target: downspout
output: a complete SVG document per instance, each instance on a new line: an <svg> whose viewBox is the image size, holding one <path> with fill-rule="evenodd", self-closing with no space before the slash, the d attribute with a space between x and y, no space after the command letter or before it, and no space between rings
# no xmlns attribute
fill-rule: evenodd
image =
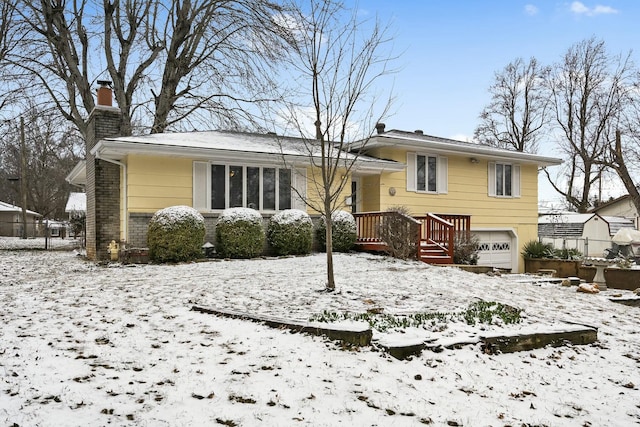
<svg viewBox="0 0 640 427"><path fill-rule="evenodd" d="M124 240L128 242L128 221L127 198L127 165L119 161L104 158L100 157L99 151L95 153L95 158L120 166L122 169L123 174L122 193L122 201L121 199L122 210L124 214L123 229Z"/></svg>

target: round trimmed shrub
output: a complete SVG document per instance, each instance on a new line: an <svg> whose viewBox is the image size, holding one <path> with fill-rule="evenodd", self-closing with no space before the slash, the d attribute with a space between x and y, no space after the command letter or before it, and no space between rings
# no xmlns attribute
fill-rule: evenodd
<svg viewBox="0 0 640 427"><path fill-rule="evenodd" d="M264 249L265 235L262 217L258 211L248 208L230 208L223 211L218 218L216 228L216 251L221 257L228 258L253 258L262 254Z"/></svg>
<svg viewBox="0 0 640 427"><path fill-rule="evenodd" d="M332 247L334 251L341 252L347 252L351 250L355 243L357 235L356 230L356 223L354 218L349 212L343 211L335 211L332 215ZM317 228L317 238L321 250L326 250L326 218L323 214Z"/></svg>
<svg viewBox="0 0 640 427"><path fill-rule="evenodd" d="M267 229L267 241L277 255L290 255L309 254L311 251L313 235L313 225L311 219L307 213L301 210L293 209L289 209L277 213L269 221Z"/></svg>
<svg viewBox="0 0 640 427"><path fill-rule="evenodd" d="M188 206L173 206L156 211L149 223L147 237L147 242L149 250L150 261L161 263L168 262L181 262L202 258L202 245L204 241L205 233L204 219L198 211Z"/></svg>

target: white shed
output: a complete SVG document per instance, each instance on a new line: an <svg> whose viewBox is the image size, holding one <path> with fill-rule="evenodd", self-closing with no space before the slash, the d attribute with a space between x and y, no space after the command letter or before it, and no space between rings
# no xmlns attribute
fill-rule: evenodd
<svg viewBox="0 0 640 427"><path fill-rule="evenodd" d="M580 214L576 213L560 213L540 216L538 222L538 235L542 241L552 243L555 248L576 248L586 256L603 256L606 249L612 248L612 238L620 228L634 228L634 222L628 218L612 216L601 216L595 213Z"/></svg>

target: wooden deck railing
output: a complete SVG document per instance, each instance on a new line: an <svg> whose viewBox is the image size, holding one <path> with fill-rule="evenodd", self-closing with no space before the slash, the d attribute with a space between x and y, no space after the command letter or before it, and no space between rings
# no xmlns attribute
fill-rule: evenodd
<svg viewBox="0 0 640 427"><path fill-rule="evenodd" d="M391 224L402 233L411 233L404 236L411 236L408 241L415 242L417 257L426 261L427 254L422 249L429 247L437 247L449 260L453 260L454 240L456 233L465 233L469 238L470 234L470 215L438 214L428 213L424 216L412 217L397 212L381 211L375 212L355 213L354 217L356 221L357 233L356 244L361 248L367 250L383 250L390 252L400 249L390 247L383 234L390 229Z"/></svg>
<svg viewBox="0 0 640 427"><path fill-rule="evenodd" d="M435 214L440 218L452 224L454 229L455 233L464 233L466 238L469 239L471 234L471 215L451 214Z"/></svg>
<svg viewBox="0 0 640 427"><path fill-rule="evenodd" d="M438 215L429 213L425 216L416 217L416 219L422 222L422 232L421 241L426 242L427 245L434 245L438 247L452 259L454 246L453 244L455 232L454 224L444 219Z"/></svg>
<svg viewBox="0 0 640 427"><path fill-rule="evenodd" d="M406 239L414 243L416 248L420 245L422 223L411 217L398 212L389 211L379 212L354 213L354 217L356 221L357 235L356 244L365 249L384 250L393 249L395 248L389 248L384 235L392 230L390 228L395 228L397 232L408 238Z"/></svg>

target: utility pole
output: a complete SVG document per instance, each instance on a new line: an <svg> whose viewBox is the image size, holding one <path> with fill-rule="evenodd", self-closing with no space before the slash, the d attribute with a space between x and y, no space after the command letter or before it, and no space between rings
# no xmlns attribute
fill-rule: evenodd
<svg viewBox="0 0 640 427"><path fill-rule="evenodd" d="M24 118L20 116L20 131L21 157L20 180L20 184L22 211L22 239L27 239L27 213L26 215L27 207L27 193L26 170L27 169L26 152L25 134L24 125Z"/></svg>

